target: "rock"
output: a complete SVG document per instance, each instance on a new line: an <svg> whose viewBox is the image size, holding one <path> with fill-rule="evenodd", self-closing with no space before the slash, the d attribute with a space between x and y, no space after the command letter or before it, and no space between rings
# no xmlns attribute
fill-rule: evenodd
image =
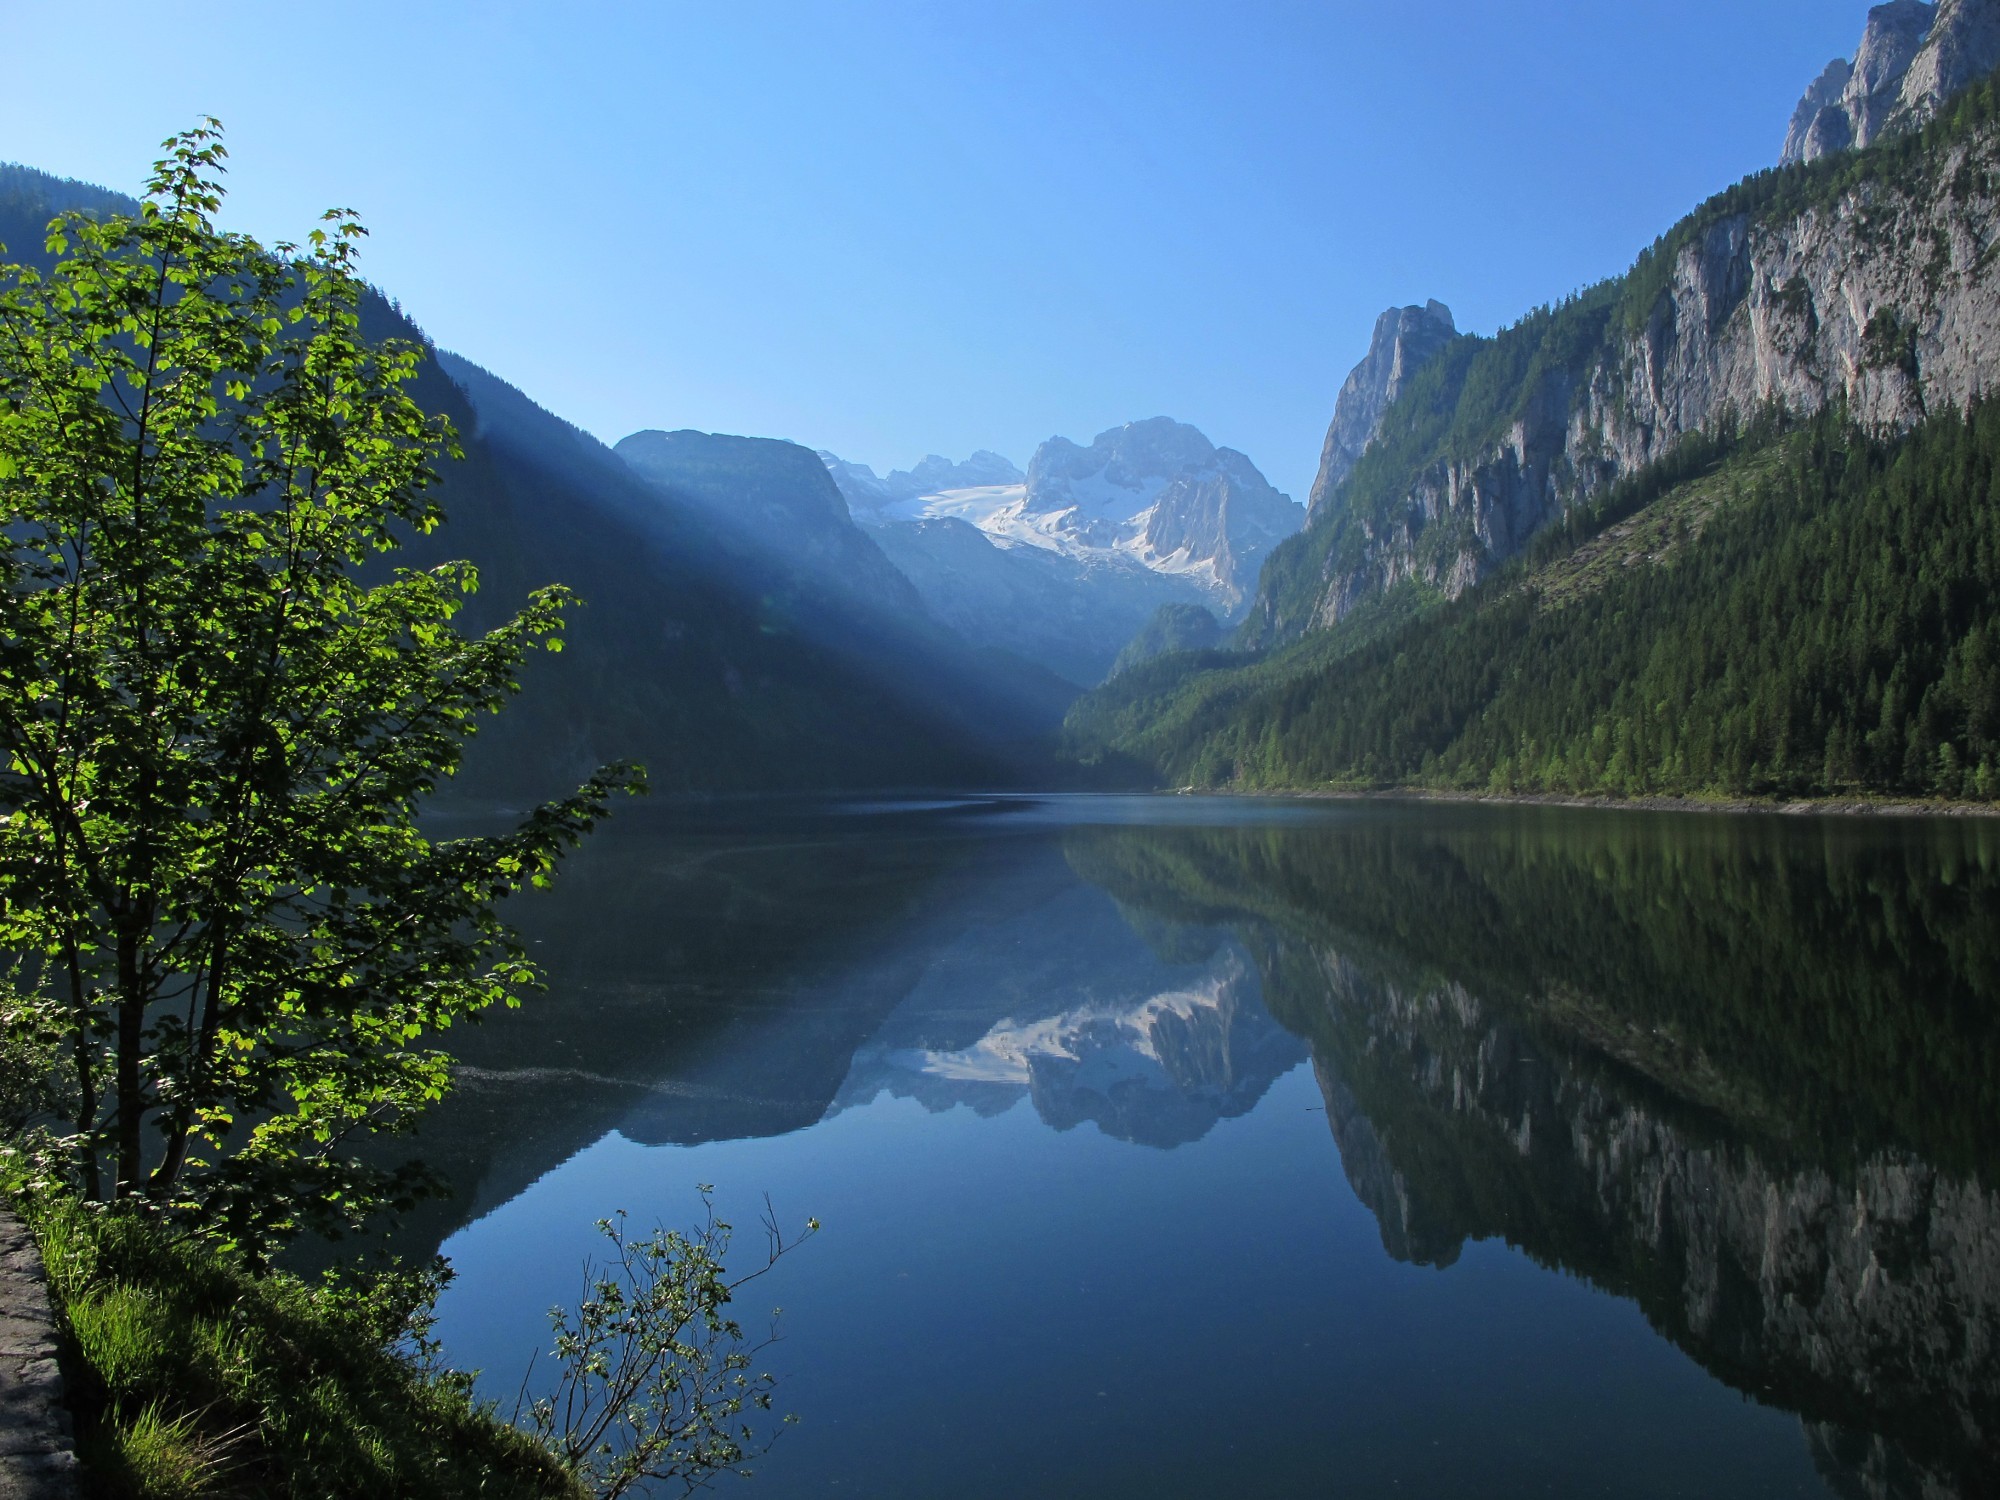
<svg viewBox="0 0 2000 1500"><path fill-rule="evenodd" d="M1303 525L1304 509L1270 485L1245 454L1216 446L1192 426L1161 416L1101 432L1087 448L1059 436L1044 442L1030 461L1019 519L1041 537L1073 554L1123 554L1158 572L1182 576L1197 584L1226 616L1240 613L1268 551Z"/></svg>
<svg viewBox="0 0 2000 1500"><path fill-rule="evenodd" d="M2000 281L1989 270L2000 241L2000 131L1988 126L1968 133L1899 182L1871 181L1790 217L1716 216L1675 244L1651 313L1635 326L1618 307L1596 346L1540 368L1532 384L1509 398L1512 420L1478 451L1420 458L1398 495L1323 500L1313 518L1307 580L1274 592L1271 578L1251 610L1253 640L1266 644L1336 623L1367 598L1411 579L1454 598L1519 551L1539 529L1577 503L1665 456L1684 435L1711 428L1727 412L1754 413L1774 404L1799 419L1838 403L1866 428L1886 436L1907 430L1926 415L1966 407L2000 385Z"/></svg>
<svg viewBox="0 0 2000 1500"><path fill-rule="evenodd" d="M54 1321L38 1251L28 1230L12 1213L0 1207L0 1500L72 1500L76 1493L76 1464L71 1438L71 1424L58 1363Z"/></svg>
<svg viewBox="0 0 2000 1500"><path fill-rule="evenodd" d="M1313 514L1346 476L1378 432L1384 412L1394 402L1410 379L1458 334L1448 306L1433 299L1425 305L1388 309L1378 319L1367 356L1350 372L1339 393L1324 445L1319 469L1308 500L1308 514Z"/></svg>
<svg viewBox="0 0 2000 1500"><path fill-rule="evenodd" d="M1872 9L1853 65L1837 59L1806 92L1791 120L1780 162L1785 165L1810 161L1852 147L1864 147L1889 134L1922 126L1950 99L2000 66L2000 0L1943 0L1936 5L1917 0L1895 0Z"/></svg>
<svg viewBox="0 0 2000 1500"><path fill-rule="evenodd" d="M1897 128L1916 128L1936 114L1944 103L2000 66L2000 0L1943 0L1931 32L1904 77L1891 124Z"/></svg>
<svg viewBox="0 0 2000 1500"><path fill-rule="evenodd" d="M1834 59L1808 89L1791 117L1780 163L1787 164L1813 159L1851 145L1851 127L1839 105L1855 69L1847 59Z"/></svg>

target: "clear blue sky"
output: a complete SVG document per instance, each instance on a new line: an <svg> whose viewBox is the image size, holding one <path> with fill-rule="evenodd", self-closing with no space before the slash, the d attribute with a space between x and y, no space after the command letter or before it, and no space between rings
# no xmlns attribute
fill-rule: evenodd
<svg viewBox="0 0 2000 1500"><path fill-rule="evenodd" d="M1794 101L1828 58L1852 52L1867 12L1863 0L1406 0L1389 3L794 0L286 5L109 0L90 5L8 5L0 156L127 190L138 188L159 138L209 112L225 120L232 154L230 224L269 238L297 238L325 205L358 207L373 231L366 270L432 334L608 441L646 425L785 436L885 468L991 446L1023 464L1039 440L1167 413L1247 452L1280 487L1304 498L1337 388L1384 306L1437 296L1480 332L1612 272L1706 194L1774 160Z"/></svg>

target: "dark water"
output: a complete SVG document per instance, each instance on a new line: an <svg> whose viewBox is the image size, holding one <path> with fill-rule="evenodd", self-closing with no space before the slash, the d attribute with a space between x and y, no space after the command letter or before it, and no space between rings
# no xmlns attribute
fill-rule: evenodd
<svg viewBox="0 0 2000 1500"><path fill-rule="evenodd" d="M756 1290L784 1308L779 1405L801 1415L742 1494L768 1496L1978 1495L2000 1475L2000 824L1148 799L1056 800L645 813L623 819L523 916L553 982L545 999L459 1038L467 1068L424 1143L461 1192L414 1225L460 1272L442 1307L447 1353L509 1399L553 1303L573 1301L599 1216L687 1222L702 1181L747 1225L767 1192L787 1222L816 1214L826 1228Z"/></svg>

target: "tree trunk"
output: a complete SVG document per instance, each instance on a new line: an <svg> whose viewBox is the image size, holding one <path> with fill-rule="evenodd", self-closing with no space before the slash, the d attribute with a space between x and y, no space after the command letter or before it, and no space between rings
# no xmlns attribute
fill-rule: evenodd
<svg viewBox="0 0 2000 1500"><path fill-rule="evenodd" d="M141 1134L142 1097L141 1062L146 1004L144 977L139 960L141 938L137 931L121 931L118 938L119 989L115 1080L117 1097L115 1122L117 1155L116 1196L123 1197L139 1190L142 1168Z"/></svg>

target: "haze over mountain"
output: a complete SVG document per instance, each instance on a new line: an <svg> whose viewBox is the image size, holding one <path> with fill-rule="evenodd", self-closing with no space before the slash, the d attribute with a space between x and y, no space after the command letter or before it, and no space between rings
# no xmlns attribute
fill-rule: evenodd
<svg viewBox="0 0 2000 1500"><path fill-rule="evenodd" d="M464 616L471 628L492 626L540 584L567 583L581 596L560 657L526 663L522 698L480 732L455 792L514 800L557 792L606 759L642 760L662 791L1001 783L1046 777L1046 743L1075 689L1031 664L967 645L926 611L914 589L846 515L845 504L813 454L789 444L682 433L642 435L632 443L637 468L478 365L427 345L417 399L455 424L466 455L441 473L446 525L395 556L398 566L465 557L480 566L483 586ZM68 207L99 214L135 211L133 199L18 166L0 168L0 237L14 257L41 264L46 221ZM384 298L371 293L362 309L368 335L424 341L422 332Z"/></svg>
<svg viewBox="0 0 2000 1500"><path fill-rule="evenodd" d="M1203 607L1232 622L1241 613L1265 555L1304 522L1303 509L1271 487L1246 456L1212 444L1196 428L1161 417L1105 431L1086 448L1058 436L1039 446L1024 476L997 453L982 452L960 465L932 455L915 469L878 480L870 469L822 451L820 457L849 502L932 609L971 639L1015 650L1086 686L1103 679L1123 650L1162 607Z"/></svg>

